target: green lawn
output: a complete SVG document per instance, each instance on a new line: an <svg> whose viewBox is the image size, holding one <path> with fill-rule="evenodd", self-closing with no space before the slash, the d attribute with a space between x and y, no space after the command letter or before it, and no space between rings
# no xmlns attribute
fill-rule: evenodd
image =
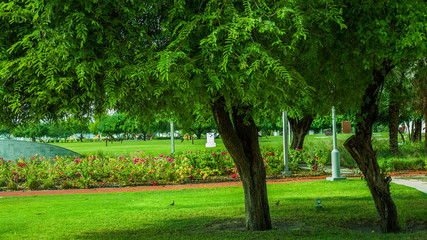
<svg viewBox="0 0 427 240"><path fill-rule="evenodd" d="M131 152L144 151L156 154L167 154L171 152L171 140L152 140L148 141L123 141L123 143L118 142L110 143L106 146L105 142L91 142L55 143L51 144L63 147L85 155L90 154L96 154L100 153L117 155ZM332 136L318 135L308 135L305 139L305 147L314 147L318 146L324 148L332 148ZM194 140L194 145L189 141L182 142L179 140L175 140L175 152L196 151L206 149L205 145L206 139ZM260 137L259 140L262 147L267 147L282 148L282 144L283 140L282 136L269 136L267 137ZM217 148L209 148L215 150L226 149L221 139L216 139ZM340 145L351 135L345 134L340 134L338 137L338 144ZM382 138L381 136L374 138Z"/></svg>
<svg viewBox="0 0 427 240"><path fill-rule="evenodd" d="M427 234L427 195L411 188L394 184L391 185L392 194L398 209L401 224L405 228L402 234L379 234L378 217L366 183L358 179L336 182L323 181L313 182L268 185L270 209L274 230L262 232L245 232L244 227L244 199L242 187L199 189L121 193L69 195L14 197L0 197L0 239L423 239ZM321 198L324 211L316 211L314 207L316 198ZM280 199L279 207L272 204ZM169 206L173 199L176 206Z"/></svg>

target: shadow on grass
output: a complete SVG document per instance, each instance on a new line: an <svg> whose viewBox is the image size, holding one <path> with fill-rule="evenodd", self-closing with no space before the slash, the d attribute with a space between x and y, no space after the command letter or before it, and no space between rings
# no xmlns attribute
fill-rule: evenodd
<svg viewBox="0 0 427 240"><path fill-rule="evenodd" d="M279 206L269 205L272 218L273 229L269 231L250 232L245 230L245 220L243 214L238 217L234 216L214 217L210 216L196 217L185 216L185 211L181 216L148 224L144 223L137 224L134 229L117 229L116 225L109 228L83 232L74 237L78 239L424 239L427 234L427 219L423 217L413 217L402 222L404 229L400 234L381 234L378 222L378 216L372 198L362 196L360 197L333 197L323 198L323 210L314 210L314 199L302 198L284 198ZM423 195L412 200L421 201L426 199ZM424 207L415 211L427 212ZM395 200L400 201L405 200L403 196ZM367 209L361 208L366 205ZM300 203L295 206L295 202ZM180 209L179 205L175 209Z"/></svg>
<svg viewBox="0 0 427 240"><path fill-rule="evenodd" d="M410 231L406 230L398 234L381 234L378 227L373 226L372 222L356 222L349 226L328 226L327 224L315 225L308 222L293 222L277 221L273 220L273 229L268 231L246 231L244 224L244 219L237 218L219 219L209 219L208 223L205 218L192 218L181 221L174 221L174 224L166 223L158 223L153 226L142 226L136 229L125 229L121 230L115 229L101 229L97 231L92 231L80 233L75 239L400 239L422 239L427 233L426 222L411 222L410 224L414 226ZM205 224L196 225L201 222Z"/></svg>

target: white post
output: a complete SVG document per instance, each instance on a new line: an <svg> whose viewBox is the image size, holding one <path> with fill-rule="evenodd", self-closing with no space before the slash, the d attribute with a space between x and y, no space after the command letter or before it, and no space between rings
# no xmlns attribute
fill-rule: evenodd
<svg viewBox="0 0 427 240"><path fill-rule="evenodd" d="M281 173L284 175L291 175L291 173L289 170L289 165L288 161L289 157L288 146L288 130L287 123L288 125L287 115L287 111L283 111L282 113L283 123L283 144L284 162L284 171Z"/></svg>
<svg viewBox="0 0 427 240"><path fill-rule="evenodd" d="M331 153L332 173L332 177L328 177L327 180L332 181L344 180L347 178L345 177L340 177L340 155L338 150L337 149L337 141L336 122L335 109L336 108L332 107L332 118L333 138L333 150Z"/></svg>
<svg viewBox="0 0 427 240"><path fill-rule="evenodd" d="M171 153L173 154L175 152L174 137L174 126L173 121L170 122L171 130Z"/></svg>

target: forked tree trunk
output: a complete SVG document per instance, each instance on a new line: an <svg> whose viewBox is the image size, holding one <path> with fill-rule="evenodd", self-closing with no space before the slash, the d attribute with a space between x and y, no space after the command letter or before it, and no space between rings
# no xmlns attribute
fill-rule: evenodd
<svg viewBox="0 0 427 240"><path fill-rule="evenodd" d="M308 133L311 125L314 119L311 115L307 115L300 119L288 118L292 129L293 135L292 143L290 148L293 149L300 148L298 149L303 149L303 146L305 137Z"/></svg>
<svg viewBox="0 0 427 240"><path fill-rule="evenodd" d="M232 119L226 105L225 99L222 97L212 103L212 111L224 144L232 157L236 165L242 181L244 190L245 202L246 228L251 231L260 230L268 230L272 228L267 194L266 181L266 175L263 160L260 151L258 139L258 131L253 119L250 115L246 116L250 108L237 107L233 108Z"/></svg>
<svg viewBox="0 0 427 240"><path fill-rule="evenodd" d="M380 217L380 228L383 233L394 232L398 232L400 228L398 221L397 209L390 195L389 185L391 178L382 175L377 161L376 153L373 149L372 144L372 127L378 116L378 104L377 99L387 74L391 69L391 67L386 67L383 71L373 70L374 82L368 85L368 86L363 97L363 102L360 110L358 114L358 119L360 119L356 124L356 134L347 139L344 145L353 158L354 158L365 177L374 200L377 211Z"/></svg>
<svg viewBox="0 0 427 240"><path fill-rule="evenodd" d="M399 81L398 85L395 87L391 89L390 99L389 106L389 145L390 151L393 155L397 155L399 151L398 148L398 142L399 120L399 113L401 104L400 103L400 98L402 86L402 82L400 81Z"/></svg>

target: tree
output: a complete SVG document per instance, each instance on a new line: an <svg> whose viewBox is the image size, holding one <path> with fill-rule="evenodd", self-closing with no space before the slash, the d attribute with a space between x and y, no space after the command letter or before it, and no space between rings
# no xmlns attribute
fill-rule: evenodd
<svg viewBox="0 0 427 240"><path fill-rule="evenodd" d="M63 122L55 122L57 123L50 124L49 127L47 134L47 136L56 139L61 139L61 138L65 140L72 135L73 135L73 132L66 126L65 126Z"/></svg>
<svg viewBox="0 0 427 240"><path fill-rule="evenodd" d="M386 77L393 69L404 61L418 59L426 53L426 38L424 34L426 26L425 14L426 10L426 2L418 1L402 1L398 3L387 1L341 1L346 8L343 14L348 30L338 33L338 38L334 40L335 50L347 53L340 56L340 62L345 61L347 67L353 68L342 71L342 66L334 66L338 73L347 73L348 81L359 82L359 89L363 90L357 105L359 107L356 120L356 134L348 139L344 145L355 160L364 174L380 217L380 227L383 232L396 232L400 230L396 207L390 195L389 185L391 178L382 175L377 161L376 154L372 147L372 127L378 116L378 103L383 87L386 82Z"/></svg>
<svg viewBox="0 0 427 240"><path fill-rule="evenodd" d="M201 139L201 135L213 131L217 128L210 109L209 109L199 105L194 108L188 109L192 112L184 113L180 113L178 117L182 130L182 132L188 134L192 135L196 135L197 139Z"/></svg>
<svg viewBox="0 0 427 240"><path fill-rule="evenodd" d="M123 126L125 122L125 117L127 117L123 114L117 113L112 114L114 115L108 116L110 115L105 115L101 117L98 121L97 126L97 132L102 133L100 134L108 135L110 139L110 141L114 141L115 138L114 135L118 135L122 133L123 133Z"/></svg>
<svg viewBox="0 0 427 240"><path fill-rule="evenodd" d="M42 142L41 138L47 135L49 129L47 124L45 123L40 123L38 124L34 124L22 126L19 126L13 130L12 134L16 137L20 137L31 138L34 143L39 137Z"/></svg>
<svg viewBox="0 0 427 240"><path fill-rule="evenodd" d="M0 135L5 135L9 140L11 133L12 129L4 126L1 126L0 133Z"/></svg>
<svg viewBox="0 0 427 240"><path fill-rule="evenodd" d="M426 124L427 124L427 65L425 57L420 59L416 60L412 66L408 71L412 74L409 78L409 86L412 91L414 97L411 104L414 109L416 114L422 115ZM418 118L413 125L418 126L417 131L414 131L414 133L411 137L411 139L421 141L421 119ZM427 132L426 130L425 139L425 143L424 147L427 148Z"/></svg>
<svg viewBox="0 0 427 240"><path fill-rule="evenodd" d="M90 132L89 127L89 121L88 119L80 118L81 119L74 117L69 117L63 123L69 131L73 134L78 134L80 135L79 138L82 143L83 141L83 134L85 134Z"/></svg>
<svg viewBox="0 0 427 240"><path fill-rule="evenodd" d="M303 78L298 78L298 71L293 69L287 56L309 35L303 24L304 13L297 5L311 3L315 11L310 12L314 22L341 24L340 9L326 1L236 1L144 1L140 2L111 0L107 1L33 1L23 2L17 0L0 4L0 12L2 31L0 35L2 50L1 54L0 89L3 96L0 103L2 113L8 113L10 118L1 120L6 122L35 121L72 115L89 116L113 107L125 113L150 116L155 112L161 112L164 119L173 119L182 109L195 107L198 103L211 110L224 143L235 163L243 183L245 198L246 226L249 230L271 230L271 225L264 168L258 141L258 128L253 117L266 106L281 106L292 90L291 86L297 85L302 94L309 92Z"/></svg>

